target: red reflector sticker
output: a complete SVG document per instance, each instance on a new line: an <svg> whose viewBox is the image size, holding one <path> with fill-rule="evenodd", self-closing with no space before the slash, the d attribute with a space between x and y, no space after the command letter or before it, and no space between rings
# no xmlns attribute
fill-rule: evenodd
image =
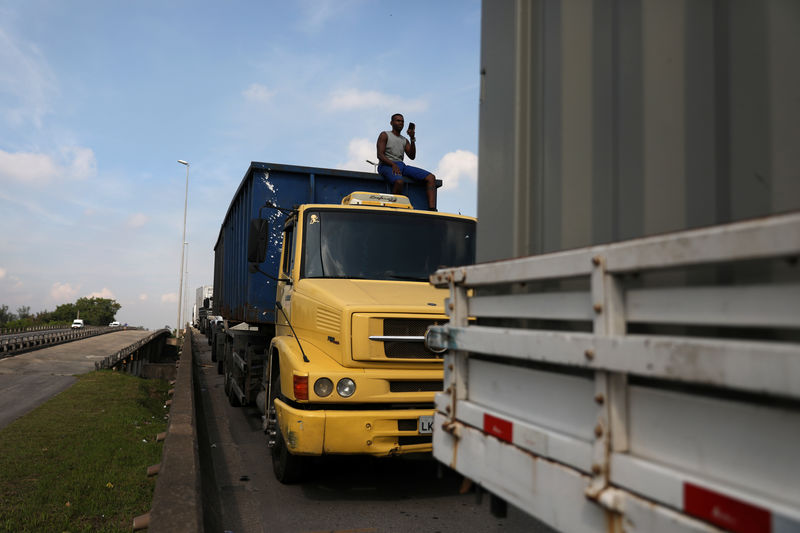
<svg viewBox="0 0 800 533"><path fill-rule="evenodd" d="M736 533L771 533L771 515L769 511L730 497L717 493L689 483L684 483L684 509L686 513L708 521Z"/></svg>
<svg viewBox="0 0 800 533"><path fill-rule="evenodd" d="M511 422L498 418L488 414L484 414L483 424L483 428L485 432L507 442L512 442L513 438L513 426Z"/></svg>

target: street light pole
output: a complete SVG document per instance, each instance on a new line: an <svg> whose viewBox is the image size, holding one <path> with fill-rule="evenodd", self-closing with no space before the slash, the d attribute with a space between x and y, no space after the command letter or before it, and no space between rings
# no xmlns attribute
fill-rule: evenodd
<svg viewBox="0 0 800 533"><path fill-rule="evenodd" d="M186 175L185 198L183 224L183 234L181 242L181 261L179 270L180 276L178 302L178 320L176 332L176 336L180 337L181 321L181 314L183 303L183 284L184 260L186 229L186 220L188 200L189 164L187 161L179 160L177 162L186 166Z"/></svg>
<svg viewBox="0 0 800 533"><path fill-rule="evenodd" d="M183 308L184 320L188 320L190 324L193 317L191 306L190 284L188 267L189 257L189 243L184 241L185 252L186 250L186 256L184 264L184 297Z"/></svg>

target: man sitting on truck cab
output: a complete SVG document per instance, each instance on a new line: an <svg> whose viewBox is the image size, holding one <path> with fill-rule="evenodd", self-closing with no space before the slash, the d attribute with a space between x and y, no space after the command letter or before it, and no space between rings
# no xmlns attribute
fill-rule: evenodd
<svg viewBox="0 0 800 533"><path fill-rule="evenodd" d="M380 132L377 142L378 173L382 175L386 181L392 185L392 194L399 194L403 192L403 176L419 181L424 181L426 185L429 210L436 211L436 187L435 176L426 170L404 164L403 160L406 153L412 161L416 156L415 133L415 123L410 123L407 131L410 141L401 134L404 124L404 118L402 114L396 113L390 119L391 130Z"/></svg>

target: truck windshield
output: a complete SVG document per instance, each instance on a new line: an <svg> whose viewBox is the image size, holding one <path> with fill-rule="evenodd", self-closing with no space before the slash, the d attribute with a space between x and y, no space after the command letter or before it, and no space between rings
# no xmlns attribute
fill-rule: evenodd
<svg viewBox="0 0 800 533"><path fill-rule="evenodd" d="M428 276L441 267L473 264L475 256L475 222L471 220L448 218L401 212L314 210L306 213L302 276L310 278L341 278L383 280L428 281Z"/></svg>

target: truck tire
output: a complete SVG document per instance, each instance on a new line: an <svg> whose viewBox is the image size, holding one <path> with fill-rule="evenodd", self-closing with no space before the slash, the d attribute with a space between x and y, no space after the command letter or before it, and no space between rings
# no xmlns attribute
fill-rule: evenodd
<svg viewBox="0 0 800 533"><path fill-rule="evenodd" d="M276 479L283 484L293 484L305 480L308 474L310 458L308 457L290 454L280 427L276 421L276 428L275 443L271 450L273 470ZM269 404L272 409L273 401L278 395L278 391L280 387L280 376L279 371L274 373L270 390L270 402Z"/></svg>
<svg viewBox="0 0 800 533"><path fill-rule="evenodd" d="M212 362L216 362L217 360L217 354L216 343L214 343L208 342L211 346L211 358Z"/></svg>

